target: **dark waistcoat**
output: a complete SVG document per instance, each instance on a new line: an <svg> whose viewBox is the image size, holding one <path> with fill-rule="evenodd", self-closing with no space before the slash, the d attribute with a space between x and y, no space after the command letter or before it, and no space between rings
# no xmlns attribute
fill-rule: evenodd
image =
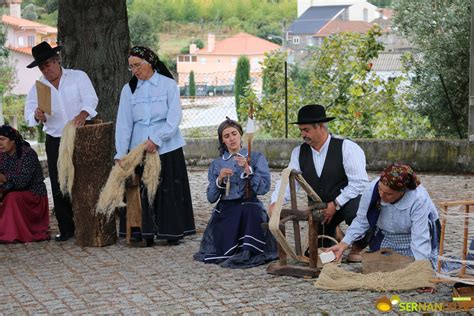
<svg viewBox="0 0 474 316"><path fill-rule="evenodd" d="M320 177L317 175L313 160L311 147L308 144L304 143L300 146L299 162L303 177L321 198L325 202L333 201L340 193L341 189L347 186L348 180L344 170L342 150L343 139L331 137L325 161Z"/></svg>

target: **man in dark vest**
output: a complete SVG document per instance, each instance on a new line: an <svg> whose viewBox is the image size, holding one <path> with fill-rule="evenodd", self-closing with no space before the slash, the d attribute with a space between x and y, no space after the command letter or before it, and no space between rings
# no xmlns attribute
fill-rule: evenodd
<svg viewBox="0 0 474 316"><path fill-rule="evenodd" d="M344 220L348 226L355 217L357 212L361 195L369 183L366 168L365 153L354 141L334 137L328 131L326 123L334 119L334 117L326 117L325 108L321 105L314 104L303 106L298 113L298 121L293 123L298 125L304 143L293 149L289 165L293 169L301 171L304 178L327 205L324 211L324 219L318 233L335 237L336 227ZM354 243L347 261L357 262L361 260L360 252L366 245L365 239ZM277 199L280 185L278 181L272 195L269 213L273 210L274 204ZM288 187L284 198L288 201L290 196ZM327 243L322 245L326 247Z"/></svg>

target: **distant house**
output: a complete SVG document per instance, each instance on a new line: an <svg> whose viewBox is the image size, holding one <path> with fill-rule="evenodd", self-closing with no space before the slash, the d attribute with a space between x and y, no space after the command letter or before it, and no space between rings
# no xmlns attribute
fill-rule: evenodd
<svg viewBox="0 0 474 316"><path fill-rule="evenodd" d="M298 17L290 26L286 31L286 36L287 46L296 51L305 49L308 47L319 46L324 38L334 33L350 31L361 33L365 33L372 26L370 22L380 17L381 13L377 7L365 1L357 0L336 1L312 0L298 0Z"/></svg>
<svg viewBox="0 0 474 316"><path fill-rule="evenodd" d="M13 89L12 94L21 95L27 94L30 89L36 80L40 78L41 73L37 67L32 69L27 69L26 66L34 60L31 52L31 48L42 41L48 41L52 46L56 46L57 38L57 29L53 27L21 18L21 0L5 0L2 2L10 5L10 15L2 15L2 23L6 30L6 40L5 47L9 50L11 59L14 61L16 69L17 83Z"/></svg>
<svg viewBox="0 0 474 316"><path fill-rule="evenodd" d="M298 0L298 18L286 29L285 46L291 49L294 52L290 59L295 60L302 60L307 54L309 48L320 46L325 38L337 33L346 32L351 32L363 34L367 32L376 23L382 27L382 35L379 40L384 44L386 51L397 51L410 49L410 45L406 39L402 38L393 32L391 26L391 19L394 11L387 9L380 9L364 0Z"/></svg>
<svg viewBox="0 0 474 316"><path fill-rule="evenodd" d="M191 70L194 71L196 84L196 95L202 95L213 94L220 88L227 87L232 89L234 82L235 72L238 60L240 56L247 56L250 62L251 74L252 79L257 87L261 79L261 63L264 59L264 54L281 48L280 46L269 41L257 37L247 33L242 32L221 41L216 41L214 34L208 34L207 44L203 49L198 49L195 44L190 45L190 53L185 55L178 55L177 60L178 83L182 87L186 87L189 83L189 74Z"/></svg>

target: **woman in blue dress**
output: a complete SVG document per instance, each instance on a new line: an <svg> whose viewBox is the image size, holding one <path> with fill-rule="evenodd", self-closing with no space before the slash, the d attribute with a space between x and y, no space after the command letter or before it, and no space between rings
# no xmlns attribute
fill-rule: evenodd
<svg viewBox="0 0 474 316"><path fill-rule="evenodd" d="M190 189L186 166L182 147L186 144L178 128L182 117L182 111L179 96L179 89L173 77L164 64L152 50L146 47L136 46L130 49L128 61L129 68L133 75L129 83L125 84L121 93L117 118L115 139L116 149L115 159L117 163L130 151L138 145L145 143L145 152L159 155L161 163L160 183L152 206L148 202L148 194L145 187L141 184L140 189L142 204L142 224L141 231L132 231L138 240L143 238L146 242L146 246L153 246L155 238L167 240L171 244L177 244L179 240L188 235L195 234L193 211ZM124 216L121 215L120 236L125 236L125 227ZM136 173L141 174L144 167L138 167Z"/></svg>
<svg viewBox="0 0 474 316"><path fill-rule="evenodd" d="M270 174L268 163L262 153L252 152L249 163L247 149L242 149L241 142L243 131L240 124L227 118L218 128L219 147L220 157L214 160L211 164L208 171L208 179L207 198L210 203L217 202L202 239L199 250L194 256L194 260L217 264L229 268L249 268L277 259L276 243L270 231L262 229L262 223L268 222L268 215L257 195L264 195L269 191L271 183ZM230 187L226 195L226 186Z"/></svg>

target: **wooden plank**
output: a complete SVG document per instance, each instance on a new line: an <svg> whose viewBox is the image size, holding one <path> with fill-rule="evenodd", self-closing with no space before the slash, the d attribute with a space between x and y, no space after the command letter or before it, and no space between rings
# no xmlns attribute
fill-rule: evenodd
<svg viewBox="0 0 474 316"><path fill-rule="evenodd" d="M302 255L301 242L300 228L299 221L296 217L293 221L294 238L295 244L295 251L296 255L300 256ZM291 208L294 211L298 211L297 204L297 198L295 184L295 179L294 175L290 175L289 188L290 186Z"/></svg>
<svg viewBox="0 0 474 316"><path fill-rule="evenodd" d="M439 205L444 207L445 206L450 206L467 205L474 205L474 200L458 200L456 201L450 201L440 202L438 203Z"/></svg>

